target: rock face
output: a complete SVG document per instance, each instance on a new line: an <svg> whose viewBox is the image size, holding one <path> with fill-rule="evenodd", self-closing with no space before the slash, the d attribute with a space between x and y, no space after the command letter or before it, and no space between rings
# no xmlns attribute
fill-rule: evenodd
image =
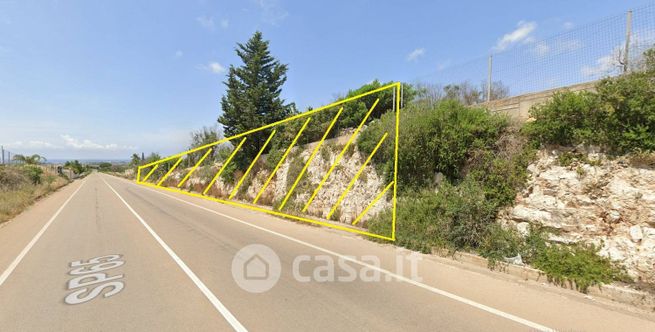
<svg viewBox="0 0 655 332"><path fill-rule="evenodd" d="M304 214L325 219L331 209L365 161L366 157L360 153L353 142L353 151L344 155L310 205ZM310 163L306 173L295 189L284 210L297 214L304 206L319 183L335 161L342 148L342 137L328 140ZM331 219L346 223L353 222L385 187L384 178L369 164L344 198ZM279 206L290 188L301 168L311 155L314 145L310 145L294 148L266 188L257 203L261 205ZM236 199L251 203L257 195L273 170L268 167L261 167L251 173L240 189ZM221 198L227 198L234 187L234 183L225 183L223 179L219 177L209 194ZM378 201L360 220L364 222L376 214L391 206L389 190L385 198ZM186 189L201 187L208 182L208 178L195 173L185 184ZM176 172L169 177L179 180L187 170ZM217 172L222 164L216 164L206 173L213 174ZM290 175L290 169L295 167L295 173ZM261 159L263 164L266 156Z"/></svg>
<svg viewBox="0 0 655 332"><path fill-rule="evenodd" d="M515 226L520 233L526 233L527 224L543 226L554 231L558 235L551 235L550 241L570 244L579 242L592 243L601 248L599 253L621 263L634 279L655 284L655 170L651 169L631 167L625 159L610 160L604 155L597 153L585 153L587 162L576 161L565 167L559 165L558 156L563 152L553 151L540 151L538 160L529 167L530 179L527 188L517 196L515 205L500 213L499 222Z"/></svg>

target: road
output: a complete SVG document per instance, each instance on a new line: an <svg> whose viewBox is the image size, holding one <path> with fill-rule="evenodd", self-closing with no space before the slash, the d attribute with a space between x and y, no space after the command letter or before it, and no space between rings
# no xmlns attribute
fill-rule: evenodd
<svg viewBox="0 0 655 332"><path fill-rule="evenodd" d="M577 293L500 276L494 273L458 266L427 255L421 255L333 230L282 220L265 214L227 206L197 198L140 186L121 178L95 173L70 185L42 200L0 229L0 329L4 331L160 330L227 331L353 331L528 331L554 329L565 331L654 331L655 327L652 316L589 299ZM279 272L279 281L256 291L239 283L234 271L253 262L240 249L254 244L266 246L279 258L279 267L258 264L253 273L266 272L262 275L249 275L246 282L259 282Z"/></svg>

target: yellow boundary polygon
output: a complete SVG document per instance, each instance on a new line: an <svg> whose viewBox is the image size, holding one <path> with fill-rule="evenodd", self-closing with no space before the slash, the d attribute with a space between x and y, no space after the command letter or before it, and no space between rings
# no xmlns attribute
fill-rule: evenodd
<svg viewBox="0 0 655 332"><path fill-rule="evenodd" d="M136 182L142 185L165 190L247 209L266 213L272 215L310 223L385 240L395 241L396 227L397 189L400 107L400 94L401 82L397 82L324 106L257 128L211 143L182 152L138 167ZM394 89L395 105L394 162L393 179L357 217L351 225L356 225L369 209L383 197L393 185L392 202L392 215L391 236L372 233L346 224L342 225L276 211L274 206L270 209L252 204L205 196L206 193L221 172L220 170L205 191L201 194L163 186L161 185L179 163L185 155L202 150L242 137L240 144L236 147L230 157L234 156L246 139L247 135L297 119L310 116L315 113L326 110L369 95L389 89ZM146 182L159 166L162 163L170 161L179 158L174 165L157 184ZM311 118L308 118L303 127L296 136L292 144L287 150L274 170L278 168ZM201 160L196 164L179 185L183 183L205 158L211 152L207 151ZM154 166L141 181L142 170ZM346 194L344 192L330 213L331 215ZM228 158L223 166L227 165L232 158ZM374 152L368 157L367 164L371 158ZM374 105L366 116L370 114ZM341 109L334 120L339 116ZM308 160L306 166L312 161ZM376 148L380 146L382 139ZM356 176L351 183L358 178ZM269 141L274 134L269 137ZM323 138L327 136L326 132ZM244 175L241 180L245 179Z"/></svg>

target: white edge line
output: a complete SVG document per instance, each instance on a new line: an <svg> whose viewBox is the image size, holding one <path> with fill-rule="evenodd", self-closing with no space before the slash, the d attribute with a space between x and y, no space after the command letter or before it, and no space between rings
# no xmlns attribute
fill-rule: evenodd
<svg viewBox="0 0 655 332"><path fill-rule="evenodd" d="M0 286L4 285L3 284L31 249L54 221L61 212L82 187L84 183L84 180L80 185L68 198L59 208L46 223L40 230L24 248L19 254L7 268L0 276Z"/></svg>
<svg viewBox="0 0 655 332"><path fill-rule="evenodd" d="M556 331L553 329L545 326L517 316L505 312L474 301L454 294L425 284L381 268L338 253L306 242L295 238L242 220L187 201L163 192L158 191L154 189L134 184L126 180L129 183L168 197L215 214L274 235L284 238L288 240L340 258L370 269L375 270L396 279L413 285L418 287L479 309L541 331Z"/></svg>
<svg viewBox="0 0 655 332"><path fill-rule="evenodd" d="M153 230L145 221L123 198L103 177L103 182L111 189L124 204L140 222L169 255L194 283L211 303L215 308L222 315L235 331L246 332L248 331L225 306L208 288L197 276L177 255Z"/></svg>

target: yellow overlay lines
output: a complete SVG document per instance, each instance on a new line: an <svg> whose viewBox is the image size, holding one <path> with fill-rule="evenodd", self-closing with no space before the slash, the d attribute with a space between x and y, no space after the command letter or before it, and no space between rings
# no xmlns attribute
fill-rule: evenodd
<svg viewBox="0 0 655 332"><path fill-rule="evenodd" d="M273 130L266 141L257 154L245 172L236 185L233 189L228 199L232 199L237 193L239 188L252 169L263 152L275 134L277 130Z"/></svg>
<svg viewBox="0 0 655 332"><path fill-rule="evenodd" d="M171 169L169 169L167 173L163 176L157 184L157 186L161 186L161 185L166 179L174 170L180 163L183 159L183 157L180 157Z"/></svg>
<svg viewBox="0 0 655 332"><path fill-rule="evenodd" d="M253 201L253 204L256 204L258 200L263 193L267 187L269 183L275 175L280 166L281 166L303 132L310 121L312 117L309 117L305 122L294 138L292 142L286 150L281 158L265 182Z"/></svg>
<svg viewBox="0 0 655 332"><path fill-rule="evenodd" d="M177 186L179 188L181 188L191 175L196 169L206 158L213 150L213 148L209 148L208 150L202 157L194 166L185 176Z"/></svg>
<svg viewBox="0 0 655 332"><path fill-rule="evenodd" d="M310 223L354 233L392 241L396 239L396 222L398 171L400 107L402 83L396 82L353 96L255 128L154 161L139 166L136 173L138 184L209 200L273 215ZM367 166L388 136L394 136L393 149L393 178L382 191L374 190L366 193L368 204L357 216L354 221L350 220L345 224L330 222L322 218L305 215L313 204L318 204L319 193L334 184L327 181L339 171L339 166L343 163L366 124L373 116L374 111L394 112L394 130L387 130L353 178L348 174L343 174L350 178L348 185L331 207L326 219L331 219L344 202ZM334 116L319 141L302 148L313 151L306 160L296 160L305 165L297 176L287 174L289 184L294 181L285 194L281 204L271 207L255 206L264 202L264 192L273 185L273 180L290 161L292 149L299 149L302 135L314 137L325 126L323 120L317 121L317 115L322 119L326 115L325 121L329 120L330 115ZM260 133L265 130L273 131L257 155L229 193L217 193L224 199L212 197L209 192L221 176L225 176L228 171L228 166L243 147L248 136L254 133ZM266 171L273 162L277 163L264 182L251 204L237 201L238 191L246 186L246 177L254 177L255 166L263 157L265 149L273 145L273 136L290 137L292 128L297 128L301 121L304 123L278 161L270 160L266 164ZM346 117L359 123L330 166L317 171L315 182L300 184L303 179L310 182L307 176L310 164L324 145L331 131L336 131L341 119ZM229 142L231 146L231 151L211 180L197 193L184 190L185 185L204 163L214 169L214 157L220 145ZM387 196L391 196L391 234L375 234L357 226L365 226L364 220L376 205ZM167 186L173 173L185 157L187 162L197 157L193 153L203 156L191 168L177 171L184 174L181 181L175 185ZM282 212L289 200L302 204L302 211ZM305 188L312 191L307 193L308 200L300 202L294 195L300 186L305 194ZM363 103L368 109L366 114L354 112L357 106L351 103ZM312 121L321 123L313 126L308 126ZM349 207L348 213L358 213ZM267 156L273 159L277 153ZM354 208L359 211L360 205ZM160 180L160 174L165 174ZM282 187L287 188L287 182ZM393 194L388 193L393 189Z"/></svg>
<svg viewBox="0 0 655 332"><path fill-rule="evenodd" d="M350 145L361 129L379 102L379 97L374 103L359 125L344 146L342 150L335 160L333 164L328 171L324 176L317 187L312 194L302 210L302 213L306 211L328 178L340 161Z"/></svg>
<svg viewBox="0 0 655 332"><path fill-rule="evenodd" d="M365 162L360 168L344 191L341 195L327 216L328 220L332 216L341 203L344 198L350 190L361 174L365 168L377 151L388 135L388 133L385 133L378 143Z"/></svg>
<svg viewBox="0 0 655 332"><path fill-rule="evenodd" d="M303 176L307 169L309 165L319 150L322 144L327 137L332 128L343 111L343 107L341 107L336 115L326 130L321 139L312 152L312 153L299 174L291 188L278 208L278 210L282 210L288 200L293 192L295 188Z"/></svg>
<svg viewBox="0 0 655 332"><path fill-rule="evenodd" d="M371 208L380 200L391 187L394 183L393 181L388 185L387 185L381 193L366 207L352 223L352 225L356 225L361 219L369 210Z"/></svg>
<svg viewBox="0 0 655 332"><path fill-rule="evenodd" d="M246 136L252 133L270 128L278 125L284 123L322 111L335 107L360 98L392 88L396 88L396 104L399 108L400 91L399 93L400 83L396 81L396 83L389 84L367 92L341 100L337 102L307 111L290 117L285 119L274 122L261 127L257 128L214 142L203 145L159 160L140 166L142 167L146 167L163 162L174 159L178 157L229 141L230 140Z"/></svg>
<svg viewBox="0 0 655 332"><path fill-rule="evenodd" d="M204 190L202 195L206 195L206 194L213 185L218 178L225 169L234 156L239 150L246 140L245 136L238 145L238 146L234 148L233 152L230 155L224 162L222 166Z"/></svg>
<svg viewBox="0 0 655 332"><path fill-rule="evenodd" d="M146 182L148 179L154 172L159 166L159 164L156 165L147 173L145 177L145 178L141 181Z"/></svg>

